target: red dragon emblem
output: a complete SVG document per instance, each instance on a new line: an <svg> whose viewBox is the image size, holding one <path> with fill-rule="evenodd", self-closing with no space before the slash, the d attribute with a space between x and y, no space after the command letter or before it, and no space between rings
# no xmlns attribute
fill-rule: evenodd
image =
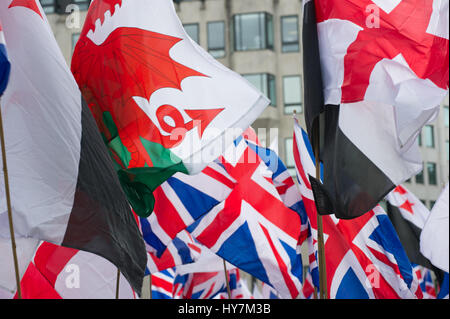
<svg viewBox="0 0 450 319"><path fill-rule="evenodd" d="M155 112L158 123L154 123L136 103L133 97L141 97L148 99L157 90L163 88L173 88L181 90L181 81L188 77L196 76L203 77L207 76L172 60L168 51L182 39L138 28L120 27L112 31L103 43L98 45L87 37L88 32L95 30L95 22L100 19L102 25L105 21L105 13L109 11L112 17L122 5L122 0L97 0L92 3L86 18L85 24L74 52L72 63L72 71L101 131L108 142L118 137L132 156L127 164L122 160L121 165L126 168L153 166L153 161L142 143L142 139L159 144L168 149L175 147L183 141L185 133L198 126L198 133L201 138L205 128L224 108L216 108L208 110L198 109L185 109L184 112L193 120L186 122L179 109L170 105L162 105ZM111 122L115 124L114 130L109 126ZM111 121L105 121L106 115ZM165 132L161 133L158 127ZM116 159L119 155L113 154Z"/></svg>

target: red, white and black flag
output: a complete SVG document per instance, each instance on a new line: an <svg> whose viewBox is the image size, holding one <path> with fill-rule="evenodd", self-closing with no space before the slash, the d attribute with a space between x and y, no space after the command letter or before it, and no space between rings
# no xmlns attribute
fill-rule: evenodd
<svg viewBox="0 0 450 319"><path fill-rule="evenodd" d="M114 168L113 163L88 106L83 102L80 90L64 59L38 0L5 0L0 2L0 18L3 24L3 31L8 47L8 54L11 64L10 80L2 98L2 105L12 207L15 235L19 238L32 238L46 241L54 244L91 252L106 258L116 266L136 291L140 293L147 259L144 242ZM0 182L0 239L9 237L9 226L6 211L4 185ZM9 291L14 288L8 285Z"/></svg>
<svg viewBox="0 0 450 319"><path fill-rule="evenodd" d="M411 263L423 266L434 271L440 283L443 278L443 272L434 266L432 264L420 251L420 236L426 222L430 215L430 212L426 206L412 193L406 188L406 187L399 185L391 192L386 196L387 212L388 216L396 230L400 240Z"/></svg>
<svg viewBox="0 0 450 319"><path fill-rule="evenodd" d="M323 184L311 177L320 215L334 213L338 218L351 219L367 213L396 186L422 170L422 163L416 140L418 134L423 126L433 120L438 113L440 104L448 91L449 78L448 1L418 0L310 0L305 2L303 36L304 58L305 114L309 136L313 144L318 136L314 126L320 122L320 160L324 163Z"/></svg>

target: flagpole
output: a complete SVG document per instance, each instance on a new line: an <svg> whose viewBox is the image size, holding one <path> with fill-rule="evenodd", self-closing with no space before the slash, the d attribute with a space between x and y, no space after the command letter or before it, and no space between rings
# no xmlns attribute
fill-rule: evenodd
<svg viewBox="0 0 450 319"><path fill-rule="evenodd" d="M319 267L319 281L320 289L319 293L320 295L320 299L327 299L327 282L326 265L324 244L323 227L323 223L322 216L317 211L317 231ZM318 120L314 128L315 132L314 147L315 158L316 174L316 179L320 181L320 159L319 155L320 145L320 134L319 123Z"/></svg>
<svg viewBox="0 0 450 319"><path fill-rule="evenodd" d="M2 115L1 108L1 101L0 104L0 134L3 166L4 178L5 190L7 207L9 224L11 241L16 281L18 299L22 299L18 261L16 249L15 235L14 230L12 212L10 193L9 184L8 172L6 158L6 150L4 134Z"/></svg>
<svg viewBox="0 0 450 319"><path fill-rule="evenodd" d="M223 259L224 271L226 283L227 291L228 295L228 299L232 299L231 296L231 292L230 288L228 275L226 266L226 262L225 259Z"/></svg>
<svg viewBox="0 0 450 319"><path fill-rule="evenodd" d="M116 287L116 294L115 299L119 299L119 292L120 276L120 271L121 270L117 269Z"/></svg>

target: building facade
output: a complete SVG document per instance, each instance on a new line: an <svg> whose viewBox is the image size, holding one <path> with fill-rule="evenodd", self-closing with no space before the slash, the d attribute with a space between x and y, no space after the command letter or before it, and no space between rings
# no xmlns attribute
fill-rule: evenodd
<svg viewBox="0 0 450 319"><path fill-rule="evenodd" d="M280 156L293 173L294 162L292 153L293 111L297 113L301 125L305 127L302 99L302 55L301 34L302 0L174 0L178 15L190 37L198 43L221 63L242 75L265 94L271 100L271 104L252 125L257 131L262 143L268 145L276 141ZM424 164L424 171L404 184L431 209L448 179L449 173L449 99L447 94L439 115L432 124L425 127L420 135L418 140L422 153ZM68 63L69 63L89 5L90 0L40 0L59 44Z"/></svg>

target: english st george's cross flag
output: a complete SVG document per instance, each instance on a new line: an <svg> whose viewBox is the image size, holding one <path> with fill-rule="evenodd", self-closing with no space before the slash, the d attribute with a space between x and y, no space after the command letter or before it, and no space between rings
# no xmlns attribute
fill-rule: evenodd
<svg viewBox="0 0 450 319"><path fill-rule="evenodd" d="M107 260L97 255L82 251L65 247L59 246L46 242L42 242L36 251L32 261L28 266L27 270L21 279L22 299L114 299L116 292L117 268ZM122 274L119 283L119 299L134 299L138 297Z"/></svg>
<svg viewBox="0 0 450 319"><path fill-rule="evenodd" d="M87 102L115 161L120 180L136 213L141 216L148 216L152 212L154 201L152 190L177 171L189 174L196 174L219 156L231 142L256 119L270 101L239 75L227 69L208 54L189 38L177 16L172 0L93 0L72 59L72 71ZM241 130L228 130L234 127Z"/></svg>
<svg viewBox="0 0 450 319"><path fill-rule="evenodd" d="M312 177L311 183L317 198L319 214L334 213L336 217L346 219L358 217L374 208L393 188L419 172L422 168L422 160L415 140L422 127L434 119L439 111L439 106L448 91L449 78L448 1L418 0L307 0L304 5L304 21L303 32L304 62L305 114L308 132L313 145L318 136L314 126L320 122L320 158L324 165L323 184Z"/></svg>
<svg viewBox="0 0 450 319"><path fill-rule="evenodd" d="M240 269L273 286L283 298L296 298L301 296L302 278L302 262L299 247L303 233L301 214L285 205L272 180L273 173L248 143L245 138L241 137L221 156L220 160L224 168L237 182L228 198L187 228L196 239L215 253ZM270 169L275 169L273 165L269 165Z"/></svg>
<svg viewBox="0 0 450 319"><path fill-rule="evenodd" d="M352 220L337 219L333 215L323 216L323 228L324 234L327 277L328 297L334 299L364 299L421 298L422 294L418 281L411 264L387 215L379 205L364 215ZM312 149L306 134L295 119L294 126L294 155L299 185L304 205L313 229L314 249L317 250L317 213L310 182L306 176L315 174L315 161Z"/></svg>
<svg viewBox="0 0 450 319"><path fill-rule="evenodd" d="M16 237L29 237L76 249L92 252L109 260L119 268L135 290L139 293L145 271L146 257L145 245L117 176L110 156L101 138L94 120L63 57L40 5L36 0L16 1L8 0L0 2L0 17L11 63L11 75L9 84L2 98L2 104L14 225ZM9 238L9 229L6 209L4 185L0 182L0 237Z"/></svg>
<svg viewBox="0 0 450 319"><path fill-rule="evenodd" d="M428 208L412 193L403 185L399 185L386 196L387 213L396 230L398 235L411 263L420 265L433 270L438 278L439 283L443 278L443 272L431 264L429 260L420 253L420 235L427 219L429 218L430 212Z"/></svg>

